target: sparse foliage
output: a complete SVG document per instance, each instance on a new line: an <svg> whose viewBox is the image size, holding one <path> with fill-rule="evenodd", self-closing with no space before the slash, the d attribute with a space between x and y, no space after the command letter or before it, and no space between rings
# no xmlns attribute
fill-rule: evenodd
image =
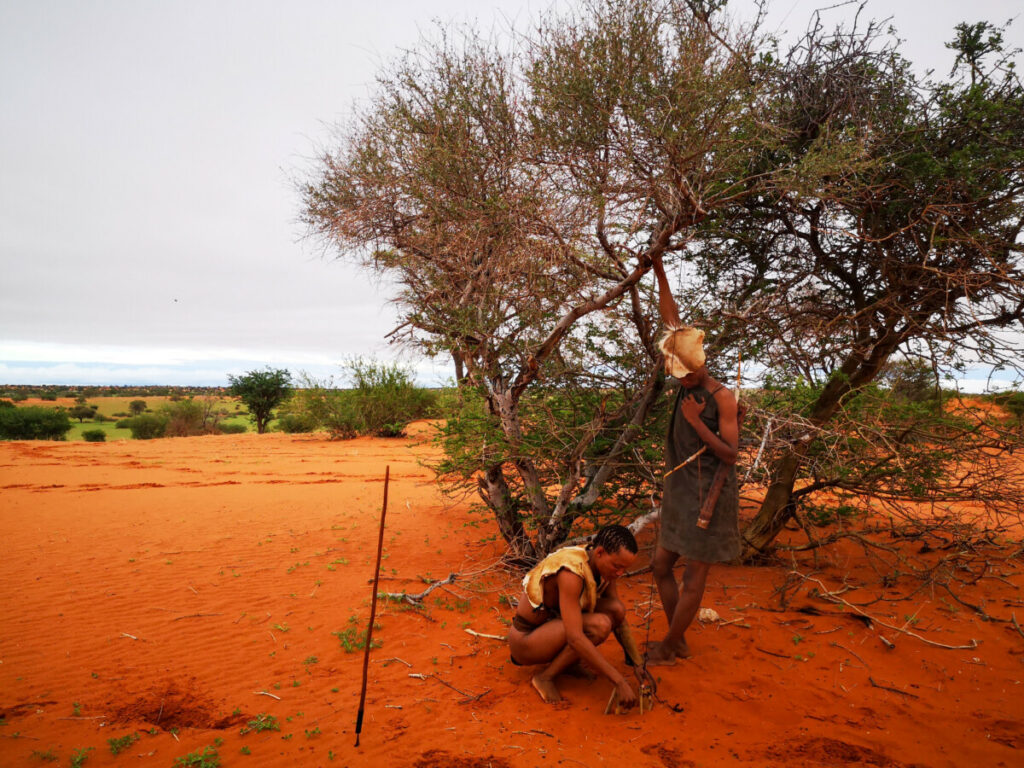
<svg viewBox="0 0 1024 768"><path fill-rule="evenodd" d="M529 561L563 542L578 517L593 510L615 476L643 488L650 471L633 453L662 388L653 305L642 282L653 256L687 249L689 229L710 212L742 196L761 180L745 175L750 155L775 137L760 123L760 79L753 55L757 39L692 13L691 4L677 0L610 0L589 5L575 18L545 20L534 35L507 51L467 33L456 45L446 37L407 56L381 76L373 104L348 128L342 149L323 158L318 177L304 189L306 221L344 254L361 254L363 264L388 273L399 283L404 339L431 354L445 352L455 358L465 400L480 399L482 421L473 422L497 439L479 443L475 468L459 460L470 455L459 447L444 477L460 489L472 482L516 555Z"/></svg>

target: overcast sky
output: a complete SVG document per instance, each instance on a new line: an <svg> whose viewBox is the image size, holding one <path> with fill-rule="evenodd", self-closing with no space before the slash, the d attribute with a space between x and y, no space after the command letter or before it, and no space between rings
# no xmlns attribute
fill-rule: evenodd
<svg viewBox="0 0 1024 768"><path fill-rule="evenodd" d="M207 0L0 0L0 383L226 385L227 376L267 364L321 376L340 373L339 364L349 356L370 356L414 365L421 384L441 383L452 375L448 360L424 361L387 344L385 336L397 323L387 286L341 262L324 257L317 243L301 239L300 202L292 181L331 138L331 125L344 122L354 102L366 97L381 66L432 28L432 22L475 24L490 31L522 25L541 11L574 5L573 0L550 2L511 0L245 1ZM1019 14L1017 0L868 0L866 16L891 18L904 42L901 52L921 67L947 72L953 58L943 45L958 21L1002 21ZM804 0L772 0L768 29L802 31L813 9L836 3ZM1019 18L1010 30L1010 44L1024 45L1024 23ZM729 7L742 16L750 16L750 0L733 0ZM826 13L829 21L853 14L850 5Z"/></svg>

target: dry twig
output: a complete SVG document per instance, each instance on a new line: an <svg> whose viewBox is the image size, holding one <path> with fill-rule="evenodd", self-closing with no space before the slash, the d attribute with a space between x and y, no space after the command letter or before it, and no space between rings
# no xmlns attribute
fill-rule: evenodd
<svg viewBox="0 0 1024 768"><path fill-rule="evenodd" d="M815 582L820 588L819 596L830 602L844 604L858 614L873 622L897 632L910 636L932 646L952 650L960 650L977 648L978 642L972 638L969 644L956 646L948 645L936 642L923 637L909 630L886 623L870 615L854 604L840 597L835 593L831 592L820 580L807 576L796 571L790 572L806 580Z"/></svg>

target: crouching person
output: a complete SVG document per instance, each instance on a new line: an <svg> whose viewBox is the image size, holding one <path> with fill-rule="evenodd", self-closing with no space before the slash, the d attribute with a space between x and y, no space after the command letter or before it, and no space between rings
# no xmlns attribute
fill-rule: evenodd
<svg viewBox="0 0 1024 768"><path fill-rule="evenodd" d="M521 596L508 637L511 659L517 665L546 665L532 679L532 684L546 703L562 700L554 678L582 659L616 686L621 707L630 708L636 703L636 695L624 676L596 649L614 632L632 662L639 663L640 656L625 621L625 608L617 593L616 582L634 561L638 548L632 533L621 525L602 527L588 545L566 547L548 555L523 578L524 592Z"/></svg>

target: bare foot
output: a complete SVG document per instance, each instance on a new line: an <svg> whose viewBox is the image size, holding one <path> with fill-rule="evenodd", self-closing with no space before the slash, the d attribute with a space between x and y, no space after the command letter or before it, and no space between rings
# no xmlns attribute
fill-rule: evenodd
<svg viewBox="0 0 1024 768"><path fill-rule="evenodd" d="M539 675L532 678L531 683L546 703L556 703L562 700L559 692L553 681L549 679L542 679Z"/></svg>
<svg viewBox="0 0 1024 768"><path fill-rule="evenodd" d="M675 652L668 648L661 642L650 642L647 647L645 657L647 666L666 666L675 665L677 656Z"/></svg>

